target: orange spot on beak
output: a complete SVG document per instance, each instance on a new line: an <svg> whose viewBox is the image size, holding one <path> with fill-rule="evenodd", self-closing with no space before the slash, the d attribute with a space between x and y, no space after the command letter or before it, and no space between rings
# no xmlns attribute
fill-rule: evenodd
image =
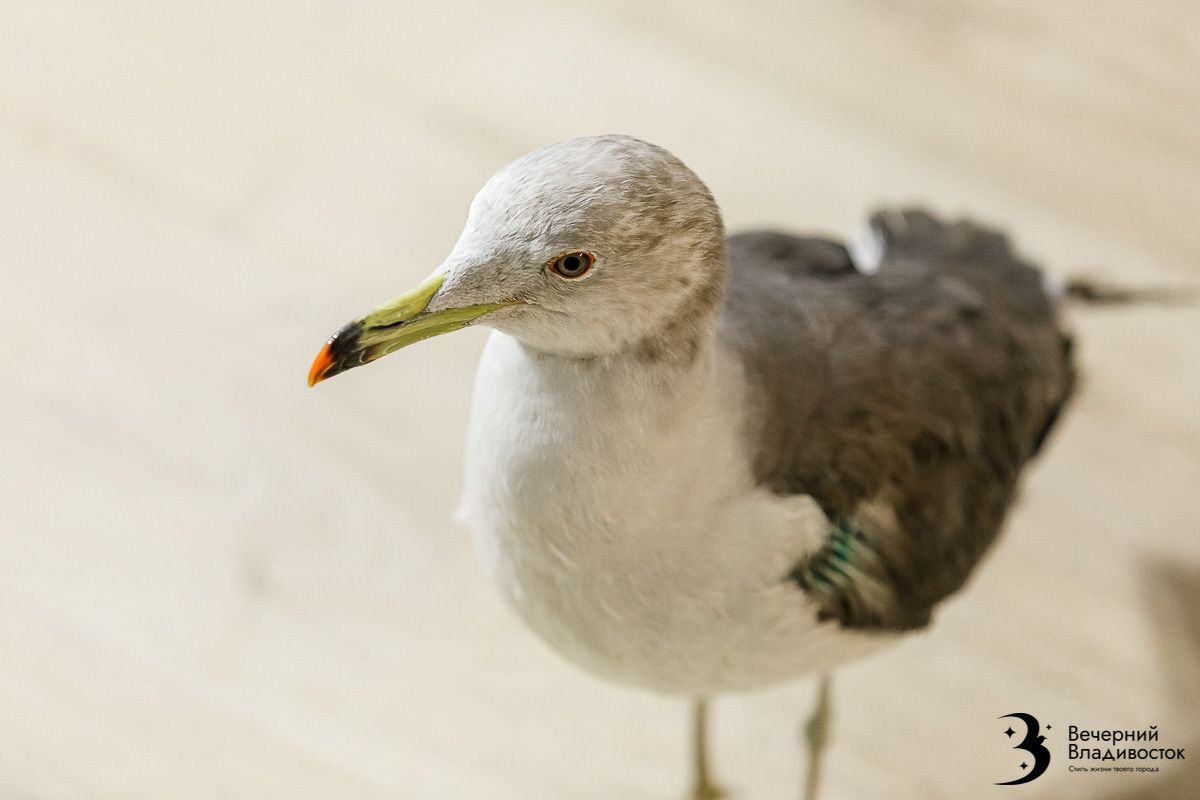
<svg viewBox="0 0 1200 800"><path fill-rule="evenodd" d="M326 374L333 363L333 358L330 343L326 343L319 352L313 362L308 377L308 384L310 388L323 380Z"/></svg>

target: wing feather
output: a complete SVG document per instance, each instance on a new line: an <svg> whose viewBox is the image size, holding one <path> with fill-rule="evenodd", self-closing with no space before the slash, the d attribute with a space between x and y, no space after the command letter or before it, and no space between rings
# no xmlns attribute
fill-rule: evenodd
<svg viewBox="0 0 1200 800"><path fill-rule="evenodd" d="M885 210L871 216L869 230L880 257L877 271L869 275L856 269L847 250L834 241L768 232L734 235L729 242L731 271L720 335L741 357L751 390L748 429L758 482L775 492L809 494L819 502L834 523L852 528L861 542L853 569L837 572L837 582L809 590L822 599L823 614L847 626L909 629L925 625L935 604L963 585L999 530L1016 491L1021 468L1038 450L1074 389L1075 377L1069 337L1063 332L1039 270L1018 256L1001 233L968 221L943 222L923 210ZM803 585L807 569L833 568L825 551L793 573Z"/></svg>

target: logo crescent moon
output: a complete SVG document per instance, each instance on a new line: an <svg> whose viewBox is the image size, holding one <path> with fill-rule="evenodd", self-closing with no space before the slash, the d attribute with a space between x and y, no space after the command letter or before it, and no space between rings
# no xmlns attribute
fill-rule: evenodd
<svg viewBox="0 0 1200 800"><path fill-rule="evenodd" d="M1050 752L1043 744L1045 737L1040 734L1040 726L1038 720L1030 714L1016 712L999 717L998 719L1015 718L1025 724L1027 730L1024 738L1013 749L1023 750L1029 753L1034 759L1033 768L1025 775L1015 780L1004 782L999 782L995 785L1017 785L1031 782L1041 776L1049 766L1051 758Z"/></svg>

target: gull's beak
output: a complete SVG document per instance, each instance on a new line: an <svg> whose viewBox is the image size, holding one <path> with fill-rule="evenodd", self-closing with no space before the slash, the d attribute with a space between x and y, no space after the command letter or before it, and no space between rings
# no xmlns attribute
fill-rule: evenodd
<svg viewBox="0 0 1200 800"><path fill-rule="evenodd" d="M425 310L442 285L445 276L435 275L410 292L381 305L364 316L345 325L330 337L316 357L309 372L308 383L310 387L328 378L350 369L367 363L421 340L464 328L480 317L498 309L518 304L514 301L445 309L429 313Z"/></svg>

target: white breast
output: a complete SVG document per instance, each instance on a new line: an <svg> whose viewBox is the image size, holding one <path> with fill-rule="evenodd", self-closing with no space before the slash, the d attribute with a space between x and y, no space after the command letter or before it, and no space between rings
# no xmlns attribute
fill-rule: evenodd
<svg viewBox="0 0 1200 800"><path fill-rule="evenodd" d="M739 365L712 349L688 371L633 362L585 362L531 354L508 335L493 333L478 371L468 442L463 510L484 563L504 594L532 628L570 659L605 677L673 693L700 694L758 686L821 669L877 647L884 639L844 632L830 623L818 624L806 597L786 576L792 566L822 543L829 523L808 497L779 498L755 488L739 434L743 400Z"/></svg>

